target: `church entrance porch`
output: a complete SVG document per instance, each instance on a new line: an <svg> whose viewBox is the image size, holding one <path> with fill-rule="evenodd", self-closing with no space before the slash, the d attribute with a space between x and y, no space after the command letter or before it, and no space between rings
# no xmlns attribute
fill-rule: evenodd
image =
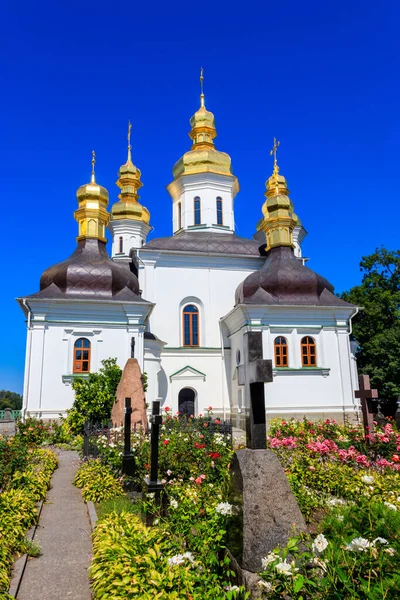
<svg viewBox="0 0 400 600"><path fill-rule="evenodd" d="M178 401L178 406L179 414L182 416L190 417L191 415L195 416L195 391L190 388L184 388L179 392Z"/></svg>

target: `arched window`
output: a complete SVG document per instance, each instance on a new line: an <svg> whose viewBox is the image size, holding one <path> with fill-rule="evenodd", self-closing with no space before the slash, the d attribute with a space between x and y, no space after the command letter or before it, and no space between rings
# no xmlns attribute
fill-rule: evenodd
<svg viewBox="0 0 400 600"><path fill-rule="evenodd" d="M275 366L278 367L288 367L288 347L287 340L283 337L278 337L274 339L274 344Z"/></svg>
<svg viewBox="0 0 400 600"><path fill-rule="evenodd" d="M74 355L73 372L75 373L90 372L90 343L88 339L84 338L80 338L75 342L74 349Z"/></svg>
<svg viewBox="0 0 400 600"><path fill-rule="evenodd" d="M182 226L182 213L181 202L178 202L177 208L178 212L178 230L180 230Z"/></svg>
<svg viewBox="0 0 400 600"><path fill-rule="evenodd" d="M195 412L195 393L193 389L187 388L183 388L179 393L178 397L179 415L187 417L194 416Z"/></svg>
<svg viewBox="0 0 400 600"><path fill-rule="evenodd" d="M223 225L223 208L222 199L221 197L217 197L216 200L216 207L217 221L217 225Z"/></svg>
<svg viewBox="0 0 400 600"><path fill-rule="evenodd" d="M302 338L301 343L302 365L303 367L316 366L316 346L315 341L311 336L307 336Z"/></svg>
<svg viewBox="0 0 400 600"><path fill-rule="evenodd" d="M121 235L119 238L119 253L123 253L123 238Z"/></svg>
<svg viewBox="0 0 400 600"><path fill-rule="evenodd" d="M194 305L188 304L183 309L183 346L199 346L199 312L198 308Z"/></svg>
<svg viewBox="0 0 400 600"><path fill-rule="evenodd" d="M200 197L195 197L194 200L194 224L196 225L200 225L201 223L201 202Z"/></svg>

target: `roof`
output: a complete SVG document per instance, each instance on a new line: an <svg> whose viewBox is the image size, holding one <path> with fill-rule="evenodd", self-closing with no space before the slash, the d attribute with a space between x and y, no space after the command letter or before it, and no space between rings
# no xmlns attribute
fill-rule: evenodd
<svg viewBox="0 0 400 600"><path fill-rule="evenodd" d="M307 267L297 260L291 247L276 247L269 251L263 267L248 276L238 287L236 291L236 304L281 305L316 306L349 307L354 306L335 296L333 286L324 278Z"/></svg>
<svg viewBox="0 0 400 600"><path fill-rule="evenodd" d="M27 297L30 298L47 299L69 299L112 300L126 302L147 302L141 298L137 277L129 269L111 260L107 252L105 244L97 239L85 239L79 241L76 250L68 259L50 267L43 272L40 282L40 291Z"/></svg>
<svg viewBox="0 0 400 600"><path fill-rule="evenodd" d="M141 251L149 249L180 252L191 252L213 254L224 254L245 255L256 258L261 256L259 250L260 246L259 242L234 235L236 234L224 233L184 231L173 236L153 239L142 247Z"/></svg>

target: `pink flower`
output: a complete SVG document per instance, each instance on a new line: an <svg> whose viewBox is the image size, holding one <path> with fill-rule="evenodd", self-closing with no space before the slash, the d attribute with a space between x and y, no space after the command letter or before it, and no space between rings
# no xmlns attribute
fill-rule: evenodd
<svg viewBox="0 0 400 600"><path fill-rule="evenodd" d="M169 444L169 439L165 439L163 442L163 446L164 444L165 446Z"/></svg>
<svg viewBox="0 0 400 600"><path fill-rule="evenodd" d="M208 409L210 411L212 411L212 406L209 406Z"/></svg>
<svg viewBox="0 0 400 600"><path fill-rule="evenodd" d="M203 481L204 480L200 477L199 477L195 479L195 483L198 485L201 485Z"/></svg>
<svg viewBox="0 0 400 600"><path fill-rule="evenodd" d="M170 407L169 408L168 406L164 408L165 413L166 412L169 412L171 410Z"/></svg>
<svg viewBox="0 0 400 600"><path fill-rule="evenodd" d="M315 467L310 465L309 468L309 470L314 471L316 470Z"/></svg>

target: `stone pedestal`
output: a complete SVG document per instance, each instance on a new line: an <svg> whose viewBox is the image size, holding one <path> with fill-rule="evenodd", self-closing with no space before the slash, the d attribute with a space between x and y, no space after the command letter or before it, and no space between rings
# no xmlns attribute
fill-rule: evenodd
<svg viewBox="0 0 400 600"><path fill-rule="evenodd" d="M228 531L228 548L242 569L253 572L261 571L261 559L279 545L285 546L289 537L306 530L305 522L282 467L276 455L271 450L260 450L244 449L236 452L231 463L232 486L231 490L230 501L234 506L235 513L230 520Z"/></svg>
<svg viewBox="0 0 400 600"><path fill-rule="evenodd" d="M112 410L111 419L113 426L121 426L124 424L125 410L125 398L131 398L131 405L132 409L131 420L131 430L138 426L147 427L147 419L145 397L141 376L142 376L139 364L137 359L130 358L127 362L123 370L122 376L116 392L116 398Z"/></svg>

